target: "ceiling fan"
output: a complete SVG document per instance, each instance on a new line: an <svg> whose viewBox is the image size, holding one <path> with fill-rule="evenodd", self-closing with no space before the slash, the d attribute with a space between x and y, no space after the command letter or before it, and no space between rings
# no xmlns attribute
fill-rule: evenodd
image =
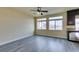
<svg viewBox="0 0 79 59"><path fill-rule="evenodd" d="M32 10L33 12L37 12L42 15L43 15L43 14L48 12L48 10L43 10L42 7L37 7L37 9L36 10Z"/></svg>

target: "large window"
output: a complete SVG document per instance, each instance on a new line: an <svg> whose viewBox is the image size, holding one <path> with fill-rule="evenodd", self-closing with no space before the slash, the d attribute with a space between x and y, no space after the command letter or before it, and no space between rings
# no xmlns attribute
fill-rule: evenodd
<svg viewBox="0 0 79 59"><path fill-rule="evenodd" d="M37 19L37 30L41 30L44 29L45 31L46 27L46 18L40 18L42 19Z"/></svg>
<svg viewBox="0 0 79 59"><path fill-rule="evenodd" d="M76 28L74 29L79 30L79 14L77 17L76 15L75 22L75 26Z"/></svg>
<svg viewBox="0 0 79 59"><path fill-rule="evenodd" d="M55 30L55 21L49 21L49 30Z"/></svg>
<svg viewBox="0 0 79 59"><path fill-rule="evenodd" d="M56 17L49 17L49 30L63 30L63 16L58 16Z"/></svg>

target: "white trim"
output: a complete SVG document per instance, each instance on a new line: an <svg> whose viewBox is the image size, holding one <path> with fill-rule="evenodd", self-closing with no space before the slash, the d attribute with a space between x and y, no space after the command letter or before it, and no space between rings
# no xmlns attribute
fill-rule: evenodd
<svg viewBox="0 0 79 59"><path fill-rule="evenodd" d="M11 42L13 42L17 40L20 40L24 38L27 38L33 35L32 33L31 35L27 35L20 37L19 37L15 39L4 42L0 43L0 46L3 45L7 44Z"/></svg>

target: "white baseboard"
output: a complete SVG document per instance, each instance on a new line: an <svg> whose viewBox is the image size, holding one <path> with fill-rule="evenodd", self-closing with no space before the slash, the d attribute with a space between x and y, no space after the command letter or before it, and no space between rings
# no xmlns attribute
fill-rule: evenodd
<svg viewBox="0 0 79 59"><path fill-rule="evenodd" d="M13 42L17 40L20 40L24 38L27 38L34 35L32 33L31 35L27 35L20 37L19 37L15 39L4 42L0 43L0 46L3 45Z"/></svg>

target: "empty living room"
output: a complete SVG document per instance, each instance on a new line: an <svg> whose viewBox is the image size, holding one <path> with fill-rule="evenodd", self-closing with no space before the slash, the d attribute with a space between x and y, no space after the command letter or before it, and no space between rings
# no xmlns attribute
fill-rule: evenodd
<svg viewBox="0 0 79 59"><path fill-rule="evenodd" d="M79 52L79 8L77 7L0 7L0 52Z"/></svg>

